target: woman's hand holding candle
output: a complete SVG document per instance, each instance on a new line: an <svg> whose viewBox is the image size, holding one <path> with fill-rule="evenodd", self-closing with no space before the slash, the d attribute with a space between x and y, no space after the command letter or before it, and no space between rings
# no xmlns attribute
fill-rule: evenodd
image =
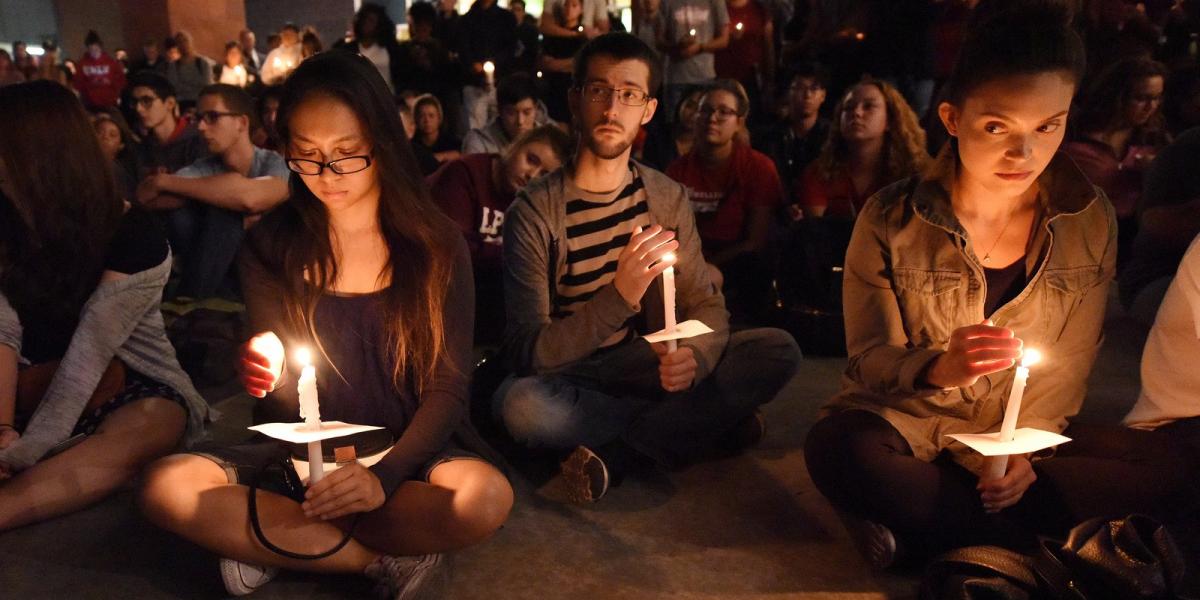
<svg viewBox="0 0 1200 600"><path fill-rule="evenodd" d="M951 335L947 350L932 363L925 376L926 383L935 387L946 388L970 387L979 377L1010 368L1021 355L1022 341L1015 337L1011 329L993 326L989 319L980 324L957 328Z"/></svg>
<svg viewBox="0 0 1200 600"><path fill-rule="evenodd" d="M617 270L614 276L613 284L629 306L638 306L650 284L669 267L674 266L674 260L664 259L665 255L678 249L679 243L674 239L674 232L664 229L656 224L646 229L636 228L628 243L619 254Z"/></svg>
<svg viewBox="0 0 1200 600"><path fill-rule="evenodd" d="M253 397L262 398L274 389L281 379L284 360L284 351L282 343L273 332L262 332L252 338L240 348L241 358L238 363L239 378L246 392Z"/></svg>
<svg viewBox="0 0 1200 600"><path fill-rule="evenodd" d="M989 513L994 513L1017 503L1032 484L1036 481L1037 477L1028 458L1023 455L1011 455L1008 461L1007 471L1004 477L998 479L982 480L977 486L985 511Z"/></svg>
<svg viewBox="0 0 1200 600"><path fill-rule="evenodd" d="M301 506L307 517L328 520L359 512L368 512L380 508L386 500L381 481L368 469L355 461L327 474L319 481L311 485L305 493L305 499Z"/></svg>

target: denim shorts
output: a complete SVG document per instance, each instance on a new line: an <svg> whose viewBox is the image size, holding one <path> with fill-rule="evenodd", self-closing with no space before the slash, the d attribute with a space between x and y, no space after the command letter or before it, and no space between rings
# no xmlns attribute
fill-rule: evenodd
<svg viewBox="0 0 1200 600"><path fill-rule="evenodd" d="M223 468L230 483L249 485L257 478L260 489L288 497L301 503L306 489L288 458L290 453L288 444L273 440L265 440L230 446L201 446L190 453L210 459ZM454 444L450 444L424 464L412 480L427 482L433 470L444 463L456 460L475 460L486 462L483 458Z"/></svg>

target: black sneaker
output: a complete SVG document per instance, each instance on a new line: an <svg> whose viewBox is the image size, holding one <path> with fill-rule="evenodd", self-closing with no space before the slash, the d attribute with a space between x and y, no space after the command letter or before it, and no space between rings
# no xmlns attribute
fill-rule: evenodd
<svg viewBox="0 0 1200 600"><path fill-rule="evenodd" d="M858 517L839 509L837 512L853 542L865 562L875 569L882 570L889 568L895 563L900 553L896 537L889 528L879 523Z"/></svg>
<svg viewBox="0 0 1200 600"><path fill-rule="evenodd" d="M379 597L394 600L429 600L440 597L441 590L435 584L444 563L443 554L429 554L420 556L396 556L382 555L364 569L367 576L377 581L376 593Z"/></svg>
<svg viewBox="0 0 1200 600"><path fill-rule="evenodd" d="M608 469L604 461L595 452L584 446L578 446L561 464L561 473L567 489L567 495L571 502L578 504L584 504L596 502L605 495L610 485L610 478Z"/></svg>

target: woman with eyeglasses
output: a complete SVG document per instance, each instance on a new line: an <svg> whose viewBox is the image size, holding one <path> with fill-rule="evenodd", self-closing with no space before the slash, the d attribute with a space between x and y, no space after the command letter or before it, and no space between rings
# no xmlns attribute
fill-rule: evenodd
<svg viewBox="0 0 1200 600"><path fill-rule="evenodd" d="M292 174L291 197L250 231L239 268L250 329L259 333L243 346L240 370L246 392L263 399L256 408L257 420L297 422L300 363L288 361L300 347L311 350L322 420L381 426L395 441L380 461L368 468L353 459L306 488L287 457L287 446L270 441L169 457L150 469L141 496L145 513L155 523L221 555L221 575L230 594L245 594L269 580L281 568L330 573L360 573L374 578L395 598L415 597L441 563L441 553L473 545L490 536L506 520L514 495L501 472L459 444L474 437L465 422L471 359L474 298L469 252L455 225L436 208L421 177L386 83L368 59L350 53L329 51L305 60L285 82L277 123ZM247 507L247 485L257 480L261 485L254 514ZM250 530L251 517L261 524L261 538ZM287 554L263 547L265 539Z"/></svg>
<svg viewBox="0 0 1200 600"><path fill-rule="evenodd" d="M818 159L807 167L795 184L794 203L790 210L792 219L830 217L853 219L871 196L884 186L920 171L929 160L925 147L925 134L917 117L899 92L887 82L869 79L852 86L835 108L829 136Z"/></svg>
<svg viewBox="0 0 1200 600"><path fill-rule="evenodd" d="M731 79L720 79L705 87L691 126L694 130L694 146L688 153L675 160L667 169L667 174L685 186L695 217L705 259L724 276L727 304L735 317L760 317L765 305L771 275L766 254L772 214L783 198L783 188L773 161L767 156L753 149L739 137L749 113L749 99L741 84Z"/></svg>

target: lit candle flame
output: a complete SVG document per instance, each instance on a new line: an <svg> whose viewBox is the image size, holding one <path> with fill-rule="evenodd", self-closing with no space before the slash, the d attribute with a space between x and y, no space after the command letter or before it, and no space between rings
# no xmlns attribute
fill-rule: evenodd
<svg viewBox="0 0 1200 600"><path fill-rule="evenodd" d="M664 262L672 262L672 263L676 261L676 256L672 251L667 253L660 259Z"/></svg>
<svg viewBox="0 0 1200 600"><path fill-rule="evenodd" d="M305 366L310 366L312 363L312 358L311 351L307 348L299 348L294 354L295 360Z"/></svg>
<svg viewBox="0 0 1200 600"><path fill-rule="evenodd" d="M697 33L696 29L690 29L689 34L690 36L695 37Z"/></svg>
<svg viewBox="0 0 1200 600"><path fill-rule="evenodd" d="M1027 368L1041 361L1042 359L1042 355L1040 351L1036 349L1028 349L1023 351L1023 357L1020 365Z"/></svg>
<svg viewBox="0 0 1200 600"><path fill-rule="evenodd" d="M739 22L740 23L737 23L735 27L737 31L742 31L744 27L743 23Z"/></svg>
<svg viewBox="0 0 1200 600"><path fill-rule="evenodd" d="M495 69L495 64L491 61L486 61L483 66L483 69L486 74L490 74L494 73Z"/></svg>

